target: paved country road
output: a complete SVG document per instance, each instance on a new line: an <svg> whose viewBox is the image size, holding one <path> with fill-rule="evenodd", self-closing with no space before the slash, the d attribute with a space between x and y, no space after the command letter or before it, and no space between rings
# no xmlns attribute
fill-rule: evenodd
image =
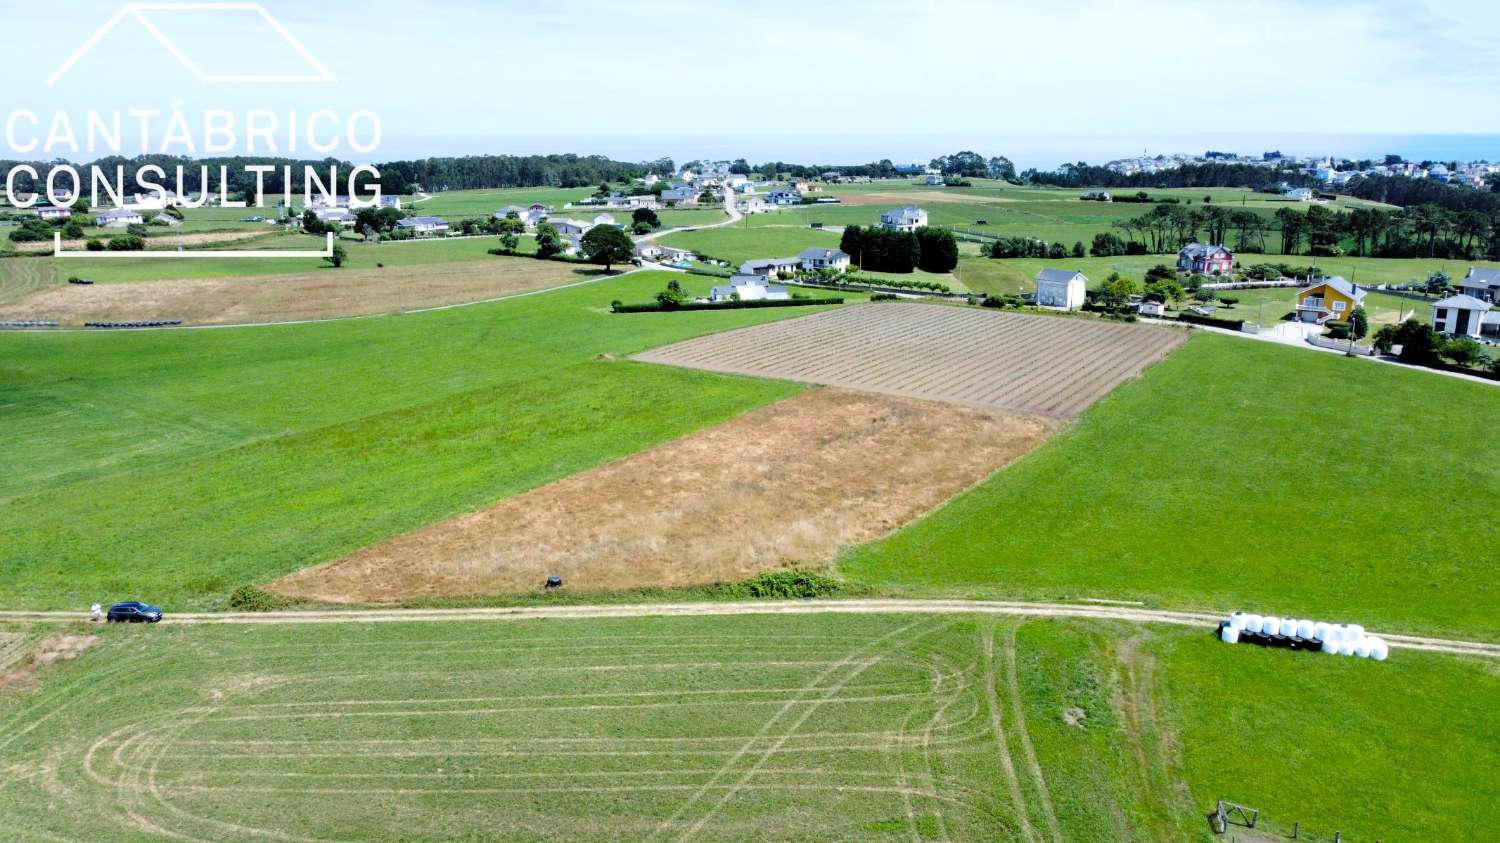
<svg viewBox="0 0 1500 843"><path fill-rule="evenodd" d="M1229 614L1168 611L1128 606L997 601L900 599L861 599L853 600L811 600L575 605L571 606L440 609L383 609L267 612L261 613L172 613L162 622L173 624L270 624L476 621L703 616L815 614L918 614L1080 618L1128 621L1202 627L1206 633ZM1500 658L1500 644L1391 634L1371 630L1394 648L1493 658ZM0 611L0 622L85 620L87 613Z"/></svg>

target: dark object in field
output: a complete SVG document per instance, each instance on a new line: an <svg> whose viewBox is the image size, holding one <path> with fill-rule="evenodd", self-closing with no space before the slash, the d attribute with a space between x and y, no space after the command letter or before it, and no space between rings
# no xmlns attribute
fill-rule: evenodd
<svg viewBox="0 0 1500 843"><path fill-rule="evenodd" d="M549 576L546 581L545 588L550 589L561 588L563 585L563 579L559 576Z"/></svg>
<svg viewBox="0 0 1500 843"><path fill-rule="evenodd" d="M976 225L988 225L987 219L976 219Z"/></svg>
<svg viewBox="0 0 1500 843"><path fill-rule="evenodd" d="M158 607L137 601L126 601L111 605L106 618L110 622L137 623L139 622L154 623L161 621L164 612Z"/></svg>
<svg viewBox="0 0 1500 843"><path fill-rule="evenodd" d="M92 328L124 329L135 328L149 328L173 326L177 326L182 324L181 320L155 320L151 321L121 322L85 322L83 327Z"/></svg>
<svg viewBox="0 0 1500 843"><path fill-rule="evenodd" d="M76 285L92 285L96 282L90 279L75 277L69 277L68 283Z"/></svg>
<svg viewBox="0 0 1500 843"><path fill-rule="evenodd" d="M810 228L815 229L822 229L825 225L821 222L814 222L810 224Z"/></svg>

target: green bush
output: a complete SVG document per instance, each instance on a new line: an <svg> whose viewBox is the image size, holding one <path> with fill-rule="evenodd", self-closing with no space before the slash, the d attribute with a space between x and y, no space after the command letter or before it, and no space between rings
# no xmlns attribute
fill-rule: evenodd
<svg viewBox="0 0 1500 843"><path fill-rule="evenodd" d="M229 596L226 606L229 611L252 612L263 612L275 610L281 606L281 598L263 589L253 585L242 585L234 590Z"/></svg>
<svg viewBox="0 0 1500 843"><path fill-rule="evenodd" d="M813 572L797 570L787 570L761 573L752 579L723 586L720 591L729 596L739 596L760 599L806 599L833 596L842 589L841 583L834 578Z"/></svg>

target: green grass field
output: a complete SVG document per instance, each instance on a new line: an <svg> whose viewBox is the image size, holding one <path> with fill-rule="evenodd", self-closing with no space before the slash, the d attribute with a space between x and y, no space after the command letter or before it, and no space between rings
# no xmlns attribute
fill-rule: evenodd
<svg viewBox="0 0 1500 843"><path fill-rule="evenodd" d="M910 592L1046 598L1135 598L1162 605L1251 610L1363 622L1387 628L1452 632L1493 639L1500 527L1491 506L1500 493L1500 464L1478 455L1491 453L1491 433L1500 423L1500 390L1411 370L1228 337L1198 336L1181 350L1089 411L1068 431L932 515L882 541L850 552L840 567L858 580Z"/></svg>
<svg viewBox="0 0 1500 843"><path fill-rule="evenodd" d="M46 671L41 690L0 695L0 818L11 840L222 838L599 840L692 838L747 841L1020 839L1210 841L1206 816L1219 797L1261 807L1268 826L1287 829L1299 821L1307 838L1479 840L1484 835L1465 808L1496 797L1496 779L1481 772L1500 747L1488 721L1500 694L1500 676L1471 660L1400 652L1385 663L1217 644L1202 631L1063 621L1000 621L970 617L808 615L763 617L107 629L95 649Z"/></svg>
<svg viewBox="0 0 1500 843"><path fill-rule="evenodd" d="M176 608L215 606L235 586L283 574L719 422L797 391L798 386L632 363L618 358L678 339L808 312L782 310L616 315L607 312L611 299L646 301L673 277L694 294L705 295L712 279L643 273L514 301L401 317L270 328L113 334L0 335L7 446L0 455L0 604L74 608L121 592L148 594Z"/></svg>

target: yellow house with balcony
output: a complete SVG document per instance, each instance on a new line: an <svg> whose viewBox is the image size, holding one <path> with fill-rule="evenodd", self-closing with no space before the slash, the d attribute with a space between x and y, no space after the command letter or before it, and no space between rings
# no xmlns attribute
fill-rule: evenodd
<svg viewBox="0 0 1500 843"><path fill-rule="evenodd" d="M1347 321L1356 307L1361 305L1367 292L1343 278L1335 276L1325 279L1314 285L1301 290L1297 293L1296 319L1301 322L1323 324L1329 321Z"/></svg>

